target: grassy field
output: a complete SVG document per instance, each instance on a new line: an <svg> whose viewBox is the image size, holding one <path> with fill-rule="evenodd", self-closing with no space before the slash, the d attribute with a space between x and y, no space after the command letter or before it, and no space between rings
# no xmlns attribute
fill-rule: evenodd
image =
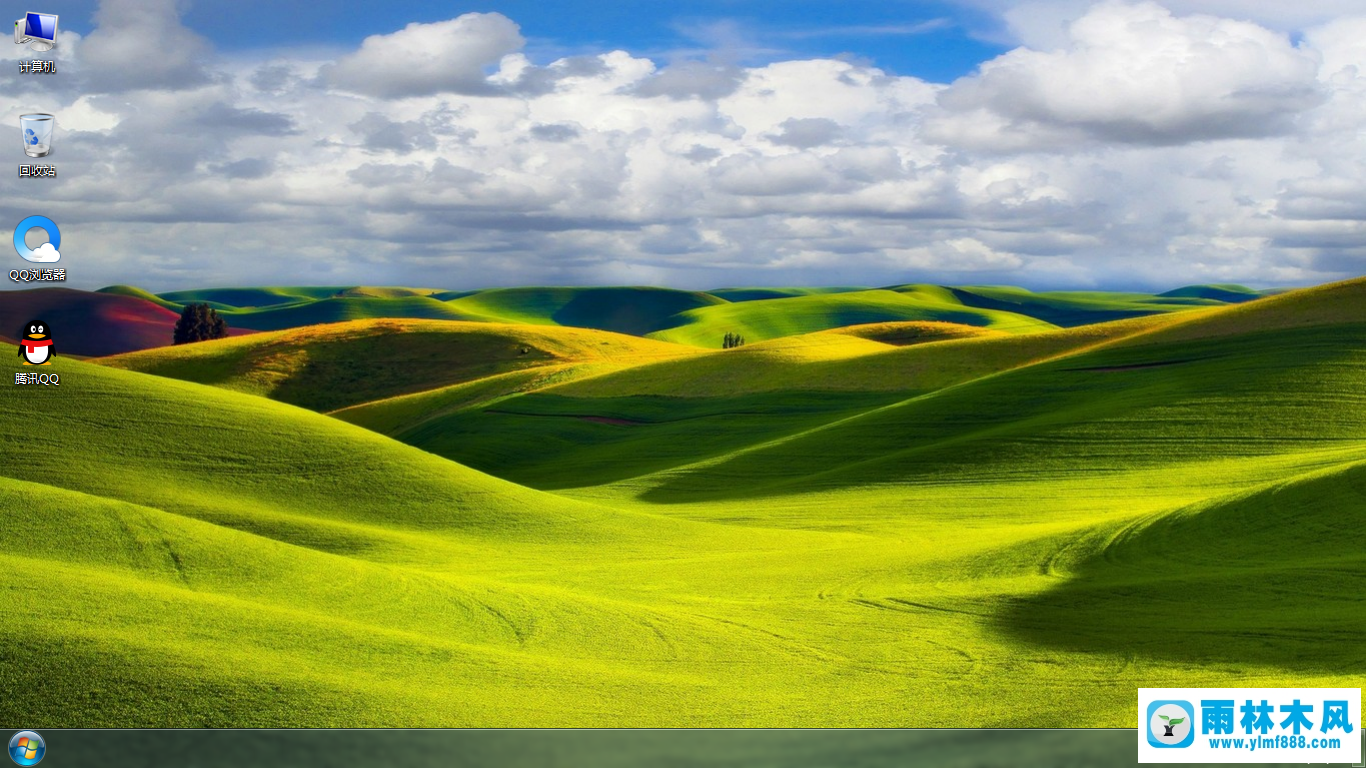
<svg viewBox="0 0 1366 768"><path fill-rule="evenodd" d="M153 294L134 286L114 285L92 294L108 302L118 300L127 305L123 313L102 319L101 333L136 335L139 329L122 321L122 314L178 313L190 302L206 303L219 312L234 330L271 331L366 319L436 319L587 328L661 339L706 348L719 348L726 333L738 333L753 342L849 326L878 323L943 322L1020 333L1245 302L1264 294L1233 285L1190 286L1163 294L1097 292L1033 293L1020 288L908 285L882 289L847 287L815 288L729 288L703 292L644 287L539 287L452 291L426 288L351 286L213 288ZM80 292L37 291L54 313L83 302ZM159 338L139 340L116 351L170 345L169 332Z"/></svg>
<svg viewBox="0 0 1366 768"><path fill-rule="evenodd" d="M617 334L566 328L481 323L386 319L345 322L253 335L212 344L194 344L160 348L102 359L102 364L251 393L316 410L328 411L377 400L549 366L595 363L619 366L690 357L690 350L665 343Z"/></svg>
<svg viewBox="0 0 1366 768"><path fill-rule="evenodd" d="M126 285L114 285L99 289L96 293L113 295L139 299L179 314L183 309L183 305L173 301L151 293L138 287Z"/></svg>
<svg viewBox="0 0 1366 768"><path fill-rule="evenodd" d="M723 299L680 311L678 343L558 326L540 288L516 294L522 325L367 319L83 362L57 358L61 387L0 387L9 418L0 422L1 559L1 687L0 716L55 726L1132 726L1138 686L1356 686L1366 668L1366 609L1360 601L1366 562L1366 280L1238 302L1203 295L1171 296L1183 310L1062 329L1024 313L971 307L937 286ZM849 329L861 306L930 308L961 314L878 319ZM715 329L755 335L738 350L699 349ZM469 303L480 292L446 302L507 314L516 301ZM419 292L335 300L444 301Z"/></svg>
<svg viewBox="0 0 1366 768"><path fill-rule="evenodd" d="M453 299L448 303L459 310L495 318L507 322L557 325L597 329L640 336L671 325L678 314L696 308L723 304L724 300L705 293L641 287L603 288L524 288L487 290Z"/></svg>
<svg viewBox="0 0 1366 768"><path fill-rule="evenodd" d="M967 287L950 289L956 299L968 306L1020 314L1065 327L1173 312L1194 307L1241 303L1259 298L1261 294L1239 286L1192 286L1158 295L1105 292L1053 292L1037 293L1014 287Z"/></svg>
<svg viewBox="0 0 1366 768"><path fill-rule="evenodd" d="M956 300L948 289L927 286L917 291L897 291L879 290L826 294L814 294L713 305L683 312L672 327L649 334L654 338L703 347L719 348L726 332L740 333L749 343L852 325L901 321L939 321L1020 333L1053 329L1049 323L1018 314L969 307Z"/></svg>

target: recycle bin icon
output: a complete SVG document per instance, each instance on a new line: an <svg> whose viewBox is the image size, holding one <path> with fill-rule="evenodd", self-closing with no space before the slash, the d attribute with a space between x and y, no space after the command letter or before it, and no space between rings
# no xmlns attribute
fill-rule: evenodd
<svg viewBox="0 0 1366 768"><path fill-rule="evenodd" d="M20 124L24 145L25 154L30 157L44 157L50 154L52 145L53 131L55 124L55 116L45 113L33 113L20 115Z"/></svg>

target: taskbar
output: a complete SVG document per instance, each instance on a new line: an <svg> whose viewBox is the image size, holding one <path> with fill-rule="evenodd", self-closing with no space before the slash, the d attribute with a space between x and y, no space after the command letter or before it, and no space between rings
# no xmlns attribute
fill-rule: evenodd
<svg viewBox="0 0 1366 768"><path fill-rule="evenodd" d="M52 768L99 766L106 768L148 768L191 766L195 768L381 766L388 768L517 768L537 766L609 768L647 766L718 766L730 768L858 766L864 768L931 766L938 768L986 768L992 766L1067 766L1077 768L1137 765L1135 729L474 729L266 729L41 729L8 731L16 742L21 732L39 737L43 750L38 762L13 762Z"/></svg>

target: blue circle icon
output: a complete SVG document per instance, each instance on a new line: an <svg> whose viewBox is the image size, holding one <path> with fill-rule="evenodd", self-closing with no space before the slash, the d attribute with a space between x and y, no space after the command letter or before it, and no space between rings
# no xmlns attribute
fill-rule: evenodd
<svg viewBox="0 0 1366 768"><path fill-rule="evenodd" d="M20 731L10 739L8 749L9 753L13 761L20 766L31 766L36 765L43 759L45 752L45 741L34 731Z"/></svg>
<svg viewBox="0 0 1366 768"><path fill-rule="evenodd" d="M13 241L15 249L22 258L28 261L38 263L47 263L59 261L60 255L59 251L61 238L60 231L55 223L47 217L35 215L27 217L19 223L14 232ZM28 232L35 228L41 228L47 233L49 242L36 249L29 249L24 239Z"/></svg>

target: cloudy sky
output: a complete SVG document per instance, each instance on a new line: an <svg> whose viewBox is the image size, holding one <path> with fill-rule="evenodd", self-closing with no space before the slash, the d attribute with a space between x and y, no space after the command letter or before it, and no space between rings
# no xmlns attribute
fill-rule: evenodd
<svg viewBox="0 0 1366 768"><path fill-rule="evenodd" d="M1118 0L794 1L637 3L494 1L480 6L399 0L378 14L362 0L201 0L190 7L170 0L53 1L43 8L62 17L56 76L20 76L15 61L34 56L26 47L1 48L0 98L11 126L27 111L56 113L55 181L6 179L0 217L48 215L62 227L62 263L77 288L129 283L155 290L225 285L366 284L464 288L538 284L651 284L690 288L796 284L1009 283L1038 288L1170 288L1199 281L1294 286L1366 274L1366 8L1357 0Z"/></svg>

